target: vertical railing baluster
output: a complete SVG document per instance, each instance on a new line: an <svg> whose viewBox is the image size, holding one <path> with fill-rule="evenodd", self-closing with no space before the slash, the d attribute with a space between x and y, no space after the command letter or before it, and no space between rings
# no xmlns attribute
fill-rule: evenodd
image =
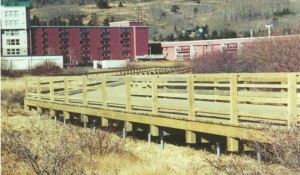
<svg viewBox="0 0 300 175"><path fill-rule="evenodd" d="M288 126L289 128L297 124L297 83L296 74L292 73L287 75L289 76L287 77L288 81Z"/></svg>
<svg viewBox="0 0 300 175"><path fill-rule="evenodd" d="M232 124L238 124L238 90L237 86L238 80L238 76L237 74L234 74L230 75L230 119Z"/></svg>

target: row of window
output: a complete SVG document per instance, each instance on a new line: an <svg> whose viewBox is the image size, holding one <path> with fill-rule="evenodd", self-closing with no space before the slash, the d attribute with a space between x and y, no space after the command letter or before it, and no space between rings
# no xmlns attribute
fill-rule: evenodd
<svg viewBox="0 0 300 175"><path fill-rule="evenodd" d="M20 45L20 40L18 39L7 39L7 45Z"/></svg>
<svg viewBox="0 0 300 175"><path fill-rule="evenodd" d="M18 26L19 24L19 20L5 20L5 26Z"/></svg>
<svg viewBox="0 0 300 175"><path fill-rule="evenodd" d="M7 49L7 55L20 55L20 49Z"/></svg>
<svg viewBox="0 0 300 175"><path fill-rule="evenodd" d="M8 30L10 31L5 31L5 35L8 36L19 36L19 31L17 30Z"/></svg>
<svg viewBox="0 0 300 175"><path fill-rule="evenodd" d="M17 11L5 11L5 17L18 17L19 16L19 12Z"/></svg>

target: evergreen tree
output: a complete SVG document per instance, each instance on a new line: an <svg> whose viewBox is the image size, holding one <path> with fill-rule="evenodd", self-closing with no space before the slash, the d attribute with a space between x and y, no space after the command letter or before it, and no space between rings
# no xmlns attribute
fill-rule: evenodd
<svg viewBox="0 0 300 175"><path fill-rule="evenodd" d="M60 17L56 18L54 18L49 21L49 26L66 26L66 22L60 19Z"/></svg>
<svg viewBox="0 0 300 175"><path fill-rule="evenodd" d="M115 20L114 16L111 16L110 22L115 22Z"/></svg>
<svg viewBox="0 0 300 175"><path fill-rule="evenodd" d="M97 7L100 9L108 9L109 8L109 4L107 0L99 0L101 1L97 2Z"/></svg>
<svg viewBox="0 0 300 175"><path fill-rule="evenodd" d="M173 5L171 8L171 12L177 13L179 9L180 8L176 5Z"/></svg>
<svg viewBox="0 0 300 175"><path fill-rule="evenodd" d="M69 24L67 25L72 26L83 26L82 17L80 16L75 17L75 15L74 17L73 15L69 17Z"/></svg>
<svg viewBox="0 0 300 175"><path fill-rule="evenodd" d="M97 26L98 24L98 18L96 13L92 13L91 18L91 20L89 20L88 25L89 26Z"/></svg>
<svg viewBox="0 0 300 175"><path fill-rule="evenodd" d="M109 22L110 22L108 18L105 18L103 22L103 26L109 26Z"/></svg>
<svg viewBox="0 0 300 175"><path fill-rule="evenodd" d="M158 38L158 41L164 41L164 39L161 33Z"/></svg>
<svg viewBox="0 0 300 175"><path fill-rule="evenodd" d="M41 24L38 17L35 15L34 15L32 20L30 20L30 24L33 26L40 26Z"/></svg>
<svg viewBox="0 0 300 175"><path fill-rule="evenodd" d="M211 39L218 39L219 38L218 33L216 30L214 30L211 35Z"/></svg>
<svg viewBox="0 0 300 175"><path fill-rule="evenodd" d="M122 1L120 1L118 7L123 7L123 5Z"/></svg>

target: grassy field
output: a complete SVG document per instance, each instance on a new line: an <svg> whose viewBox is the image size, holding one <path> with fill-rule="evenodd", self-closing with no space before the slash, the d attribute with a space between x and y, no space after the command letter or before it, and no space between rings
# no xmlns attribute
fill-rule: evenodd
<svg viewBox="0 0 300 175"><path fill-rule="evenodd" d="M81 126L69 125L66 130L61 122L55 123L54 119L42 118L35 112L26 112L22 111L22 93L24 89L24 79L1 79L1 92L2 96L1 109L8 109L7 105L12 106L9 108L19 108L13 113L6 110L1 110L2 144L1 152L2 160L2 174L37 174L37 170L43 170L52 174L59 172L61 174L71 174L73 171L76 174L120 174L124 175L135 174L151 175L180 174L194 175L199 174L277 174L290 173L290 171L282 166L269 164L260 164L250 157L233 155L222 155L219 159L216 155L204 150L197 150L187 147L182 147L166 143L164 150L161 150L159 144L154 142L150 144L142 140L137 140L129 137L124 140L120 137L120 131L107 129L103 131L98 130L94 136L92 128L89 128L86 133ZM15 96L20 98L11 98ZM5 103L10 100L9 104Z"/></svg>

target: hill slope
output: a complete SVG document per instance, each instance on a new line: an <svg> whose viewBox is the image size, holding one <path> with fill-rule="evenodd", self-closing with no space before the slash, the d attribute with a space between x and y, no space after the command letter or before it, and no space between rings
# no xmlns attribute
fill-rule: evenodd
<svg viewBox="0 0 300 175"><path fill-rule="evenodd" d="M235 30L241 34L253 28L257 33L265 30L265 24L272 23L276 25L274 29L285 33L300 33L300 0L264 0L258 1L238 0L201 0L200 3L190 0L167 0L161 1L156 0L152 1L139 3L133 2L129 2L123 3L123 7L118 7L119 1L114 1L109 4L111 8L107 9L101 9L97 8L96 4L82 5L67 5L47 6L32 9L32 15L35 14L42 20L48 20L59 16L63 19L67 19L71 15L82 15L84 23L86 25L91 18L92 13L96 13L98 17L98 21L101 26L104 19L114 17L116 21L125 20L142 20L145 24L150 26L150 36L157 36L161 33L164 37L168 34L188 29L193 29L196 25L201 26L208 25L210 33L214 30L220 31L225 30ZM285 9L290 10L290 13L274 16L276 12L280 14ZM172 6L177 6L179 10L175 13L171 12Z"/></svg>

